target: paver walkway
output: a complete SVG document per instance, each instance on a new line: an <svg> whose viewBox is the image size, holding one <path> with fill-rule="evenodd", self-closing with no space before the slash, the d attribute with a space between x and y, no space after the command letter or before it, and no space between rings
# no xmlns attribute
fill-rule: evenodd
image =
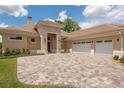
<svg viewBox="0 0 124 93"><path fill-rule="evenodd" d="M39 85L64 85L74 87L105 87L103 88L112 87L124 87L124 67L117 63L112 60L112 57L108 56L101 56L95 55L95 56L87 54L79 53L70 53L66 54L56 54L40 55L36 56L24 57L18 58L17 68L17 72L18 78L21 82L28 84Z"/></svg>

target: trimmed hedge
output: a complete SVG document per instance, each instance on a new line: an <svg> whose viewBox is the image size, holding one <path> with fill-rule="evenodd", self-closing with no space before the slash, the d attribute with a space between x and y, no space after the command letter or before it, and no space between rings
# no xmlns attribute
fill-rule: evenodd
<svg viewBox="0 0 124 93"><path fill-rule="evenodd" d="M9 56L22 55L29 55L30 53L29 49L21 49L23 50L19 49L14 49L11 51L10 52L9 48L6 48L5 52L3 54L2 52L2 48L0 51L0 56Z"/></svg>

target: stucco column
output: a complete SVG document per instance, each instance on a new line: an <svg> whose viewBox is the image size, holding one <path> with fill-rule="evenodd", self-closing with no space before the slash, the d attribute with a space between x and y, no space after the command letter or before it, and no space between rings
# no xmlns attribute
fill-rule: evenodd
<svg viewBox="0 0 124 93"><path fill-rule="evenodd" d="M41 43L40 41L41 47L40 49L43 50L43 37L44 36L40 35Z"/></svg>
<svg viewBox="0 0 124 93"><path fill-rule="evenodd" d="M47 41L48 35L48 33L46 33L46 40L45 44L46 42L45 46L46 44L45 49L46 53L48 53L47 45L48 39Z"/></svg>
<svg viewBox="0 0 124 93"><path fill-rule="evenodd" d="M91 54L93 54L94 56L95 52L95 41L92 41L91 44Z"/></svg>
<svg viewBox="0 0 124 93"><path fill-rule="evenodd" d="M124 46L124 35L122 33L121 35L121 51L123 51L124 49L123 50Z"/></svg>

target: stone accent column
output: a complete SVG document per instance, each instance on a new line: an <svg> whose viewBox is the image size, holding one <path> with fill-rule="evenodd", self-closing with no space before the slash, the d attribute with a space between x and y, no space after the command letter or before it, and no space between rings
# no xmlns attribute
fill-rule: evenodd
<svg viewBox="0 0 124 93"><path fill-rule="evenodd" d="M124 49L123 50L124 46L124 35L122 33L121 35L121 51L123 51Z"/></svg>
<svg viewBox="0 0 124 93"><path fill-rule="evenodd" d="M44 38L41 34L40 36L41 40L41 50L40 51L45 54L47 54L46 47L46 46L44 42Z"/></svg>
<svg viewBox="0 0 124 93"><path fill-rule="evenodd" d="M56 51L58 53L60 53L61 45L61 36L58 34L56 34L56 40L57 44Z"/></svg>

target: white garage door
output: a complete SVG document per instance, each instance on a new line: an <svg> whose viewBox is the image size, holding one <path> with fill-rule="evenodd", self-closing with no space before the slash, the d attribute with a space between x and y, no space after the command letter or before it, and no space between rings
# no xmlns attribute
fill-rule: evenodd
<svg viewBox="0 0 124 93"><path fill-rule="evenodd" d="M101 54L112 54L113 49L113 45L112 40L106 40L102 41L96 41L96 53Z"/></svg>
<svg viewBox="0 0 124 93"><path fill-rule="evenodd" d="M72 51L75 52L89 52L90 54L91 47L91 43L90 42L84 43L86 42L83 42L79 43L74 43L73 46Z"/></svg>

